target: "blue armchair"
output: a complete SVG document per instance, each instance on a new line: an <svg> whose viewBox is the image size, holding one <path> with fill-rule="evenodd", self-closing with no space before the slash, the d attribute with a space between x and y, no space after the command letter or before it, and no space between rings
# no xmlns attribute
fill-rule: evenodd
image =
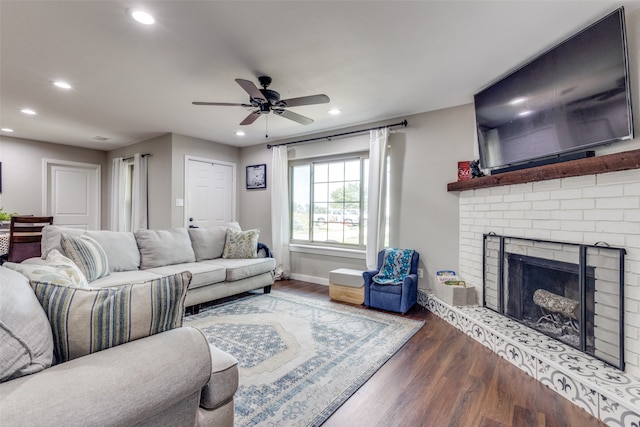
<svg viewBox="0 0 640 427"><path fill-rule="evenodd" d="M369 307L405 314L417 301L418 281L417 270L419 259L419 253L416 251L399 250L391 248L383 250L378 253L377 270L371 270L363 272L364 284L364 304ZM398 257L398 251L404 251L407 257L411 256L409 264L404 266L404 273L401 271L403 266L393 265L394 261L393 256ZM389 278L389 274L394 270L400 274L394 280ZM393 280L398 284L382 284L378 282L388 282Z"/></svg>

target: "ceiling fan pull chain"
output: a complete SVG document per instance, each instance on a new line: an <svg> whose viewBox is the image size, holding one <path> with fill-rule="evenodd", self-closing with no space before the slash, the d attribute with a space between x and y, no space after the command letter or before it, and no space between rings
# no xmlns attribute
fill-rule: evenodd
<svg viewBox="0 0 640 427"><path fill-rule="evenodd" d="M266 119L265 122L265 138L268 138L268 125L269 117L267 116L264 118Z"/></svg>

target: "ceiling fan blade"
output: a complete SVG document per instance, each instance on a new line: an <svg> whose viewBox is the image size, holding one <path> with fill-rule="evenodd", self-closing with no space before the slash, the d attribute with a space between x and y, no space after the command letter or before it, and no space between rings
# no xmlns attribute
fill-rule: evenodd
<svg viewBox="0 0 640 427"><path fill-rule="evenodd" d="M298 106L318 104L326 103L330 102L330 98L326 95L322 94L314 95L295 98L288 99L279 101L285 103L287 107L291 107Z"/></svg>
<svg viewBox="0 0 640 427"><path fill-rule="evenodd" d="M274 108L273 112L276 114L301 124L306 125L313 123L313 120L309 118L293 112L286 110L275 110Z"/></svg>
<svg viewBox="0 0 640 427"><path fill-rule="evenodd" d="M260 110L256 110L252 112L239 124L242 125L249 125L255 122L260 116Z"/></svg>
<svg viewBox="0 0 640 427"><path fill-rule="evenodd" d="M250 95L251 99L259 100L266 103L267 101L262 93L253 82L247 80L241 79L235 79L236 82Z"/></svg>
<svg viewBox="0 0 640 427"><path fill-rule="evenodd" d="M195 101L191 103L194 105L223 106L231 106L250 107L254 107L250 104L232 103L210 102L205 102Z"/></svg>

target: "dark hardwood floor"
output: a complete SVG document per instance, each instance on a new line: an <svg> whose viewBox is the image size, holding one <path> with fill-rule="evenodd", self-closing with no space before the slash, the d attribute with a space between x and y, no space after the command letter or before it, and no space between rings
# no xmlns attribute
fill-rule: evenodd
<svg viewBox="0 0 640 427"><path fill-rule="evenodd" d="M492 427L526 427L530 426L567 427L605 426L601 422L531 377L424 308L415 305L405 317L423 320L427 323L346 402L322 426L372 427L377 426ZM321 300L329 300L328 287L300 281L289 280L276 282L273 289Z"/></svg>

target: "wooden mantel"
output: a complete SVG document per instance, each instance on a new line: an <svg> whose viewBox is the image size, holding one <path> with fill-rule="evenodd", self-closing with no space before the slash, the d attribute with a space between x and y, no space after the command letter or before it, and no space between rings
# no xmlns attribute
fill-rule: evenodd
<svg viewBox="0 0 640 427"><path fill-rule="evenodd" d="M500 174L476 178L468 181L450 182L447 186L447 191L461 191L484 188L532 182L577 176L598 174L640 168L640 149L618 153L586 158L515 171L507 172Z"/></svg>

